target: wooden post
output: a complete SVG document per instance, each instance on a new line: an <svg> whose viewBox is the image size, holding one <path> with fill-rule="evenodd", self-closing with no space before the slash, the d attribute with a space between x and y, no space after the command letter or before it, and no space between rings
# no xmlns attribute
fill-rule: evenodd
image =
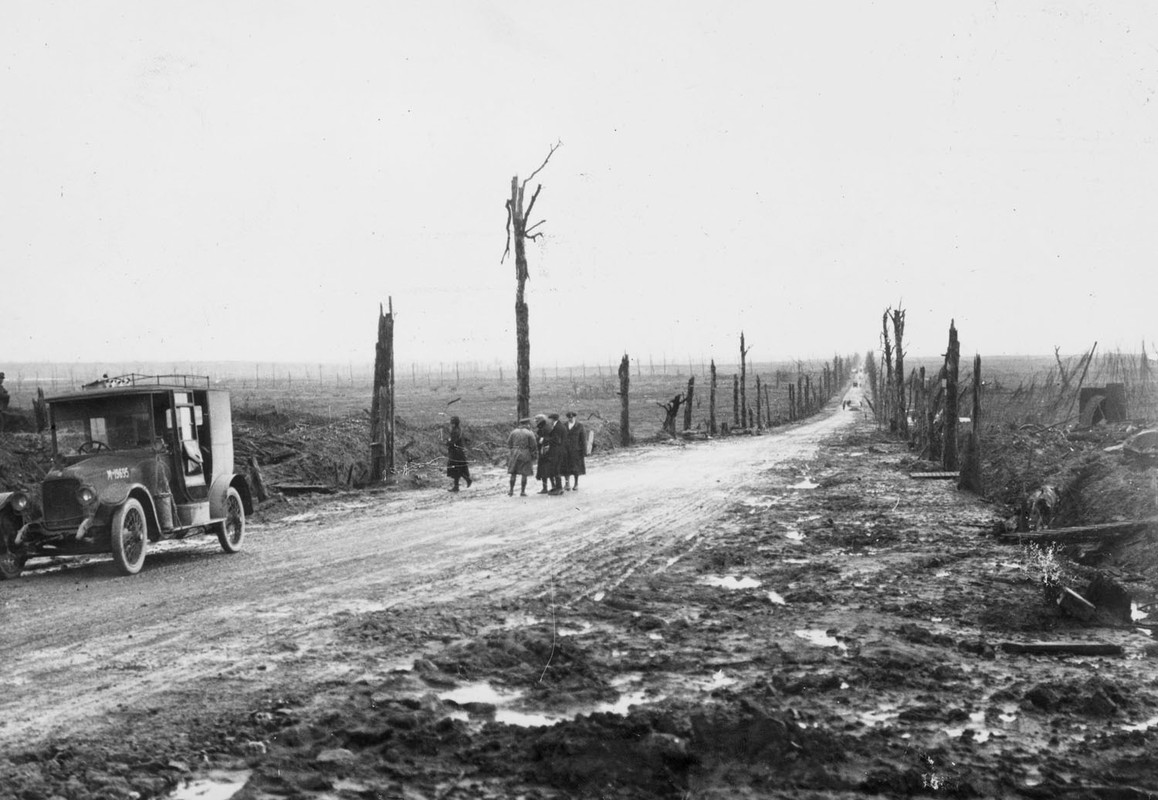
<svg viewBox="0 0 1158 800"><path fill-rule="evenodd" d="M624 353L618 371L620 383L621 411L620 425L621 429L621 446L630 446L631 440L629 414L629 394L630 372L630 362L627 354Z"/></svg>
<svg viewBox="0 0 1158 800"><path fill-rule="evenodd" d="M959 350L958 333L954 323L951 319L948 348L945 359L944 432L942 447L942 464L945 471L959 470L959 462L957 440L957 432L959 412L958 405L958 382Z"/></svg>
<svg viewBox="0 0 1158 800"><path fill-rule="evenodd" d="M684 431L691 430L692 416L692 404L694 393L695 377L693 375L689 377L686 393L684 411Z"/></svg>
<svg viewBox="0 0 1158 800"><path fill-rule="evenodd" d="M709 432L712 436L717 434L716 408L717 392L717 373L716 366L712 358L710 366L710 377Z"/></svg>
<svg viewBox="0 0 1158 800"><path fill-rule="evenodd" d="M395 461L394 447L395 419L394 403L395 389L393 338L394 317L392 307L392 298L388 298L388 312L384 314L381 305L378 327L378 339L376 345L371 415L370 482L379 482L394 471Z"/></svg>
<svg viewBox="0 0 1158 800"><path fill-rule="evenodd" d="M772 405L770 400L769 389L767 382L765 382L763 388L765 400L765 419L767 427L771 428L773 426L772 409Z"/></svg>
<svg viewBox="0 0 1158 800"><path fill-rule="evenodd" d="M795 390L795 403L796 407L795 418L800 419L806 415L805 405L806 399L804 392L804 379L803 375L798 375Z"/></svg>
<svg viewBox="0 0 1158 800"><path fill-rule="evenodd" d="M789 382L788 387L788 415L789 421L795 421L796 417L796 407L795 386Z"/></svg>

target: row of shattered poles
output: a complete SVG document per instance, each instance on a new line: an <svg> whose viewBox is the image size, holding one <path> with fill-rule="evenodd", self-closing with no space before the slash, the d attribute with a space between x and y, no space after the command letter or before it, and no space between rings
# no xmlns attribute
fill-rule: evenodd
<svg viewBox="0 0 1158 800"><path fill-rule="evenodd" d="M882 315L880 352L869 352L865 358L865 389L878 425L908 440L920 460L939 463L947 478L957 472L959 488L981 493L980 457L983 425L1030 429L1070 430L1128 421L1128 411L1153 418L1158 394L1153 363L1143 344L1139 354L1117 352L1097 354L1097 342L1079 356L1062 357L1056 347L1053 362L1043 370L1043 359L1003 360L1003 366L983 380L981 355L974 355L972 370L961 375L959 333L951 320L941 365L912 367L906 374L905 355L905 309L888 307Z"/></svg>

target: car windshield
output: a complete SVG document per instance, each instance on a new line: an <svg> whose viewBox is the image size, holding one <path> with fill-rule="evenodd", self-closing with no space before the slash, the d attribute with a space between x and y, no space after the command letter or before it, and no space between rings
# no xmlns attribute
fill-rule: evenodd
<svg viewBox="0 0 1158 800"><path fill-rule="evenodd" d="M83 455L103 451L152 446L155 438L148 396L139 395L131 396L100 398L54 402L52 408L57 454L65 456Z"/></svg>

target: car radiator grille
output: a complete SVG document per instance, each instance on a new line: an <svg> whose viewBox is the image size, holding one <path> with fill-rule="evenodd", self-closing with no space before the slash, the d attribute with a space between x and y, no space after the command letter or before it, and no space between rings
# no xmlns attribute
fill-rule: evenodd
<svg viewBox="0 0 1158 800"><path fill-rule="evenodd" d="M73 479L46 481L42 488L42 498L45 526L50 529L57 529L77 526L83 521L85 514L76 496L80 483Z"/></svg>

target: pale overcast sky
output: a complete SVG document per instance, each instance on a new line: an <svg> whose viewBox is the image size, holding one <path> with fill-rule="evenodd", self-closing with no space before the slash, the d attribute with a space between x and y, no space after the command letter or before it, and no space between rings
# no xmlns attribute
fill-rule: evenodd
<svg viewBox="0 0 1158 800"><path fill-rule="evenodd" d="M3 271L0 361L244 360L326 362L372 359L378 304L393 295L396 317L399 361L514 360L514 265L501 260L509 179L529 174L558 140L535 211L546 236L529 247L532 364L606 362L620 355L733 359L741 327L759 360L861 352L875 345L881 311L899 300L907 310L911 352L939 353L950 317L956 317L965 354L1080 352L1092 343L1132 350L1155 340L1155 255L1158 250L1158 5L1153 3L575 2L0 2L0 261Z"/></svg>

